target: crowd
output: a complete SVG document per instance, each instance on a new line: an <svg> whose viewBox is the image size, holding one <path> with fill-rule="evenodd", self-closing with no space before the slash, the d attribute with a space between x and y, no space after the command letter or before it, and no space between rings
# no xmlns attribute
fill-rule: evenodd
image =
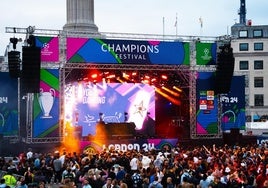
<svg viewBox="0 0 268 188"><path fill-rule="evenodd" d="M71 188L135 188L183 188L187 187L214 188L236 187L245 188L268 188L268 149L266 149L266 144L241 146L236 145L232 146L201 146L191 147L178 144L173 148L165 147L161 150L153 149L149 151L118 151L113 148L96 153L88 153L85 151L79 154L65 149L61 151L54 151L50 153L42 153L34 151L30 149L10 159L0 158L0 170L2 173L1 177L0 188L18 188L43 187L53 186Z"/></svg>

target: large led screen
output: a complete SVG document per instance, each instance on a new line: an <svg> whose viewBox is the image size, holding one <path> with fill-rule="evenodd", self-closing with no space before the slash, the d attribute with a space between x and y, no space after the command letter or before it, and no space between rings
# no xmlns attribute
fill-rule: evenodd
<svg viewBox="0 0 268 188"><path fill-rule="evenodd" d="M70 122L72 126L78 126L82 127L82 136L95 135L96 133L96 126L101 120L105 123L112 123L131 122L135 124L137 130L142 130L148 119L152 120L155 124L155 91L153 87L147 84L135 83L111 83L101 82L95 83L82 81L80 82L76 82L70 83L65 86L65 116L64 118L66 122ZM155 126L151 124L153 128Z"/></svg>

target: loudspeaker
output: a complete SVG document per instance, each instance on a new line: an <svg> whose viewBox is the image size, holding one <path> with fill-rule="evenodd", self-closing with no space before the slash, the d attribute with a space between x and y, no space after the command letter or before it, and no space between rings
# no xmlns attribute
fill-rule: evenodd
<svg viewBox="0 0 268 188"><path fill-rule="evenodd" d="M225 45L219 49L221 49L221 50L217 58L217 67L215 77L215 86L214 88L215 94L224 94L229 92L230 91L231 83L233 75L235 59L234 60L232 48L231 49L230 45Z"/></svg>
<svg viewBox="0 0 268 188"><path fill-rule="evenodd" d="M30 47L26 46L28 47L23 47L22 51L23 55L22 60L22 73L21 78L22 76L22 83L21 81L22 87L21 89L26 93L39 93L40 87L40 72L41 64L40 66L41 60L41 48L37 47Z"/></svg>
<svg viewBox="0 0 268 188"><path fill-rule="evenodd" d="M8 60L9 74L11 78L16 78L20 77L20 52L18 51L11 51L9 52L8 53Z"/></svg>

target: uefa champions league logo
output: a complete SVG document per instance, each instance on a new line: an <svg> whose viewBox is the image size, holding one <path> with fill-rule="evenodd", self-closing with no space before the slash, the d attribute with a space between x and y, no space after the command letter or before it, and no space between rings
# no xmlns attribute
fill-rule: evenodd
<svg viewBox="0 0 268 188"><path fill-rule="evenodd" d="M203 56L200 57L204 60L210 60L212 57L208 54L210 54L210 52L208 48L205 48L203 52L204 53Z"/></svg>

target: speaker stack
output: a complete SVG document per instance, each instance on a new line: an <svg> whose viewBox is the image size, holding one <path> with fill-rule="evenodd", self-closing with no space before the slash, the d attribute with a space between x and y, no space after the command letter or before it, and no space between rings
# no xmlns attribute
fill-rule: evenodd
<svg viewBox="0 0 268 188"><path fill-rule="evenodd" d="M230 44L226 44L226 45L220 47L220 51L221 50L218 54L217 61L217 66L215 78L215 86L214 88L215 94L225 94L229 92L230 91L231 83L233 75L235 59L234 60L232 48L231 49Z"/></svg>
<svg viewBox="0 0 268 188"><path fill-rule="evenodd" d="M19 78L20 76L20 52L18 51L11 51L9 52L8 53L8 60L9 74L11 78Z"/></svg>
<svg viewBox="0 0 268 188"><path fill-rule="evenodd" d="M40 47L24 46L22 49L23 56L22 59L22 63L21 88L23 92L28 93L39 93L40 87L40 73L41 53L41 49Z"/></svg>

